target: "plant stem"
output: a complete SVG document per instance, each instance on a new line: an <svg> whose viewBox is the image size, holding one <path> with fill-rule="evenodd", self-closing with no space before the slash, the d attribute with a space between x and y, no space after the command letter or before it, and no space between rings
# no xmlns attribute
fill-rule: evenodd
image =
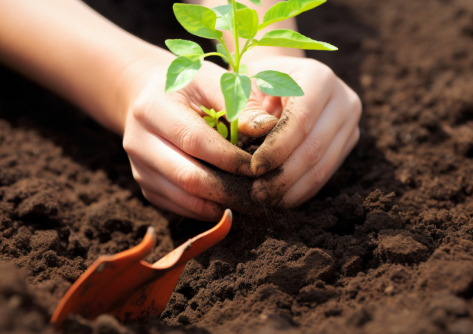
<svg viewBox="0 0 473 334"><path fill-rule="evenodd" d="M237 27L236 18L236 11L237 13L236 6L236 2L235 0L231 0L232 2L233 19L233 23L235 50L235 61L234 72L237 74L239 74L240 52L239 51L239 39Z"/></svg>
<svg viewBox="0 0 473 334"><path fill-rule="evenodd" d="M235 0L231 0L232 4L233 18L233 23L235 51L235 59L234 63L233 70L238 76L239 74L240 57L239 44L239 37L237 28L236 15L237 10L236 9L236 2ZM231 129L230 140L233 145L237 145L238 135L238 119L237 119L232 122L231 123Z"/></svg>
<svg viewBox="0 0 473 334"><path fill-rule="evenodd" d="M231 122L230 127L231 127L230 131L231 130L230 140L233 145L237 145L238 135L238 119L234 120L236 121Z"/></svg>
<svg viewBox="0 0 473 334"><path fill-rule="evenodd" d="M233 60L233 59L229 50L227 47L223 38L218 38L217 40L221 43L226 51L230 58L229 60L228 58L229 63L232 67L233 70L235 66Z"/></svg>

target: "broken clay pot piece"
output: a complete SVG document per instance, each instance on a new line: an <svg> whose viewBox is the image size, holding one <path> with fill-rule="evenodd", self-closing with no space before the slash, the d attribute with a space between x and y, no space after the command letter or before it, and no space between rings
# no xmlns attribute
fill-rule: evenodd
<svg viewBox="0 0 473 334"><path fill-rule="evenodd" d="M141 260L150 253L155 245L155 235L154 230L151 226L140 244L130 249L112 256L101 256L95 262L70 288L60 302L50 320L59 329L70 313L79 314L88 319L94 319L99 315L105 313L113 315L123 321L127 321L151 315L158 316L164 309L187 262L224 238L230 230L232 222L232 213L227 208L221 221L213 228L189 240L168 254L152 265Z"/></svg>

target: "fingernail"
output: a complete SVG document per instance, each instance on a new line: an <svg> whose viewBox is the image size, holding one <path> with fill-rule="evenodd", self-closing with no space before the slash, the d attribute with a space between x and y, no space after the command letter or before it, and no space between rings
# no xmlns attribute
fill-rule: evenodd
<svg viewBox="0 0 473 334"><path fill-rule="evenodd" d="M269 194L266 190L262 190L254 194L254 198L255 198L257 202L263 203L267 201L269 198Z"/></svg>
<svg viewBox="0 0 473 334"><path fill-rule="evenodd" d="M265 173L271 169L271 163L266 159L257 159L253 160L252 158L251 165L251 171L255 177L258 177ZM253 158L255 158L254 155Z"/></svg>
<svg viewBox="0 0 473 334"><path fill-rule="evenodd" d="M244 162L246 163L241 164L239 168L238 169L238 173L242 175L247 176L253 177L253 173L250 167L250 163L248 162Z"/></svg>
<svg viewBox="0 0 473 334"><path fill-rule="evenodd" d="M275 117L271 115L264 113L263 113L254 117L251 122L253 128L265 128L269 126L273 126L278 122L278 118Z"/></svg>

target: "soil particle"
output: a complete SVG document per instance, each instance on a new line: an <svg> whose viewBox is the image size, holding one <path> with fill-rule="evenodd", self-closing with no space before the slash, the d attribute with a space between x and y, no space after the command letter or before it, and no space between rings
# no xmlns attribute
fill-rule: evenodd
<svg viewBox="0 0 473 334"><path fill-rule="evenodd" d="M417 263L423 260L425 260L428 254L428 249L420 243L415 241L409 236L404 236L399 234L395 236L380 236L378 247L376 254L385 261L396 263Z"/></svg>

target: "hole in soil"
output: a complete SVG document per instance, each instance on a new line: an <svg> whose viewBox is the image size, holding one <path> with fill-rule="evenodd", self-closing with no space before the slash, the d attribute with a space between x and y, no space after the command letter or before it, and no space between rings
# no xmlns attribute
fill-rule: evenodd
<svg viewBox="0 0 473 334"><path fill-rule="evenodd" d="M28 214L21 218L24 224L32 227L37 230L44 230L57 229L62 226L61 222L55 219L45 216L34 214Z"/></svg>
<svg viewBox="0 0 473 334"><path fill-rule="evenodd" d="M187 300L191 300L197 293L194 289L188 286L184 286L177 290L177 292L183 295Z"/></svg>

